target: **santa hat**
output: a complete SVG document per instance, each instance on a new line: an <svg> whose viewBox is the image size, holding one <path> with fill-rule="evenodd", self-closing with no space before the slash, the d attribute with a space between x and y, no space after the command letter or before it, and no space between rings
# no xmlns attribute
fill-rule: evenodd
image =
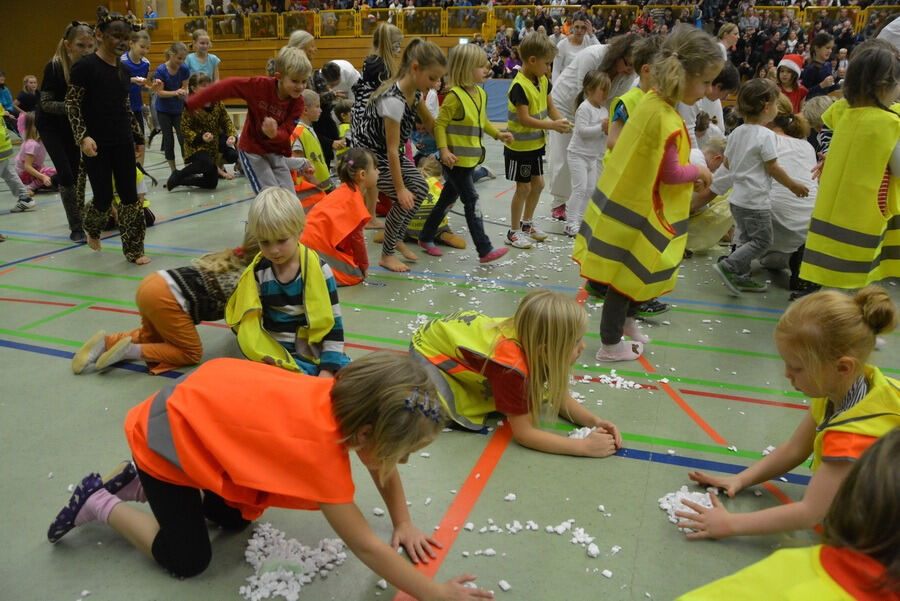
<svg viewBox="0 0 900 601"><path fill-rule="evenodd" d="M778 65L778 68L784 67L794 72L799 77L801 74L804 62L802 56L795 54L786 54L781 60Z"/></svg>

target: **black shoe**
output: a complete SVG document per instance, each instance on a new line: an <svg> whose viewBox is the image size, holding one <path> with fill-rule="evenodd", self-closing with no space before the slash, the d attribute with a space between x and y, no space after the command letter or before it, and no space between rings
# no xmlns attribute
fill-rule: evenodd
<svg viewBox="0 0 900 601"><path fill-rule="evenodd" d="M807 295L821 290L821 286L817 284L798 278L798 285L795 292L792 292L789 297L789 301L794 301Z"/></svg>
<svg viewBox="0 0 900 601"><path fill-rule="evenodd" d="M603 284L596 283L591 280L587 280L585 286L586 291L592 296L599 299L604 299L608 291L608 286Z"/></svg>
<svg viewBox="0 0 900 601"><path fill-rule="evenodd" d="M71 241L79 243L86 243L86 234L81 230L71 232L69 237Z"/></svg>
<svg viewBox="0 0 900 601"><path fill-rule="evenodd" d="M178 173L177 171L173 171L170 175L164 187L170 192L179 185L177 181L177 177Z"/></svg>
<svg viewBox="0 0 900 601"><path fill-rule="evenodd" d="M157 128L151 131L147 140L146 147L149 148L152 144L152 142L155 136L161 133L161 130Z"/></svg>
<svg viewBox="0 0 900 601"><path fill-rule="evenodd" d="M658 315L666 312L671 309L669 304L661 302L656 299L651 299L640 304L636 310L636 315L642 317L648 317Z"/></svg>

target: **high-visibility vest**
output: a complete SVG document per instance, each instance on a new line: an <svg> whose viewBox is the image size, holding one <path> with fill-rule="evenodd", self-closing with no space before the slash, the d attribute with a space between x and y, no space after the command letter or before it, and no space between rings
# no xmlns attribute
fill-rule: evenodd
<svg viewBox="0 0 900 601"><path fill-rule="evenodd" d="M351 503L354 493L348 450L342 440L344 436L332 411L331 392L334 380L295 374L263 364L232 358L217 358L205 362L193 372L173 382L129 411L123 427L137 467L155 478L171 484L212 491L223 498L227 504L240 510L245 519L254 520L269 506L297 509L318 509L320 503Z"/></svg>
<svg viewBox="0 0 900 601"><path fill-rule="evenodd" d="M429 186L429 194L423 201L411 219L406 232L407 237L418 240L421 231L433 208L436 204L440 196L443 186L439 179L435 177L426 177L426 181ZM445 231L449 231L448 219L445 215L436 231L438 233Z"/></svg>
<svg viewBox="0 0 900 601"><path fill-rule="evenodd" d="M885 567L874 559L851 549L818 545L813 547L781 549L766 558L735 573L678 597L677 601L879 601L900 601L900 593L875 589L874 586L885 572Z"/></svg>
<svg viewBox="0 0 900 601"><path fill-rule="evenodd" d="M363 274L352 254L340 251L337 247L348 235L369 221L371 217L367 210L360 190L351 188L347 184L343 184L328 195L309 212L300 240L302 244L316 251L331 268L338 285L348 286L357 284L363 280Z"/></svg>
<svg viewBox="0 0 900 601"><path fill-rule="evenodd" d="M8 159L12 157L13 153L11 140L9 138L5 125L0 130L0 155L0 161ZM5 116L9 113L6 112L4 107L0 106L0 116Z"/></svg>
<svg viewBox="0 0 900 601"><path fill-rule="evenodd" d="M900 426L900 381L885 377L876 366L864 365L864 374L869 385L869 391L856 405L826 421L826 413L829 402L827 398L812 399L810 403L810 413L817 425L811 469L816 470L822 462L823 443L826 432L844 432L872 438L872 442Z"/></svg>
<svg viewBox="0 0 900 601"><path fill-rule="evenodd" d="M339 137L346 139L347 134L350 130L350 123L345 123L341 122L338 126ZM345 147L335 151L335 156L339 157L345 153L349 148Z"/></svg>
<svg viewBox="0 0 900 601"><path fill-rule="evenodd" d="M456 166L469 168L474 167L483 162L485 157L485 149L482 142L483 129L487 119L486 112L486 94L481 87L475 86L477 98L477 104L466 90L459 86L454 86L449 93L457 97L464 111L463 116L459 121L451 116L450 123L446 126L447 142L448 150L457 157Z"/></svg>
<svg viewBox="0 0 900 601"><path fill-rule="evenodd" d="M900 174L885 175L891 156L900 136L900 115L875 107L850 108L842 104L829 115L834 131L820 180L818 193L809 228L800 274L801 278L826 286L850 289L860 288L872 282L900 274ZM884 212L878 204L878 195L886 178L887 186Z"/></svg>
<svg viewBox="0 0 900 601"><path fill-rule="evenodd" d="M328 166L325 162L323 152L319 140L311 129L300 122L291 134L291 145L299 139L300 143L303 147L305 157L314 167L314 177L319 183L314 183L303 177L301 172L293 172L295 191L306 213L318 202L322 200L331 189L330 172Z"/></svg>
<svg viewBox="0 0 900 601"><path fill-rule="evenodd" d="M116 206L121 204L121 200L116 189L115 182L113 179L113 202ZM144 179L144 174L140 169L136 167L136 184L140 184ZM151 203L149 199L145 193L142 205L143 208L149 208Z"/></svg>
<svg viewBox="0 0 900 601"><path fill-rule="evenodd" d="M638 105L626 124L605 166L591 201L587 207L581 231L575 239L573 257L581 266L582 277L611 286L634 301L645 301L669 292L674 288L685 245L693 183L670 185L659 181L665 146L669 140L675 140L680 164L689 163L690 139L682 119L671 105L651 90Z"/></svg>
<svg viewBox="0 0 900 601"><path fill-rule="evenodd" d="M526 127L519 122L516 106L508 99L508 119L507 130L513 134L514 142L506 143L506 147L513 151L522 152L537 150L545 147L545 130ZM535 119L544 120L548 119L548 94L549 84L546 76L541 76L537 85L527 76L520 71L512 81L511 87L517 83L521 85L528 100L528 114Z"/></svg>
<svg viewBox="0 0 900 601"><path fill-rule="evenodd" d="M515 333L497 328L506 318L492 318L473 311L460 311L435 319L420 327L413 335L409 354L428 369L444 405L453 420L467 429L480 430L487 415L497 410L487 379L478 368L467 364L459 351L463 348L476 355L490 359L522 374L523 378L528 376L527 361L519 343L515 339Z"/></svg>
<svg viewBox="0 0 900 601"><path fill-rule="evenodd" d="M620 96L616 97L611 103L609 113L609 118L611 123L616 110L620 105L624 105L629 118L635 111L638 105L644 97L646 93L638 86L632 88ZM607 148L604 155L603 160L604 166L612 150Z"/></svg>

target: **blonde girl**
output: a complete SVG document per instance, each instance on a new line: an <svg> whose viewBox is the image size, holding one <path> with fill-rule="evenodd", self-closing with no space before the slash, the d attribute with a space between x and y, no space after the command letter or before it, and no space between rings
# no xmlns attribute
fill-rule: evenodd
<svg viewBox="0 0 900 601"><path fill-rule="evenodd" d="M295 30L290 35L286 47L297 48L303 51L310 60L313 60L318 51L314 36L310 33L304 30ZM269 77L274 77L277 70L274 57L267 62L266 68L266 72ZM315 89L311 81L307 83L310 89ZM310 78L313 78L311 73Z"/></svg>
<svg viewBox="0 0 900 601"><path fill-rule="evenodd" d="M331 380L295 374L264 364L229 358L213 359L133 408L125 419L125 434L135 463L125 462L106 482L95 472L85 477L49 528L48 539L54 543L75 527L94 521L107 524L174 576L185 578L204 572L212 558L207 519L230 531L243 530L269 507L319 510L355 554L381 577L418 599L461 600L493 598L489 592L462 586L475 578L461 575L444 583L433 582L396 553L402 547L414 562L428 561L440 545L412 524L397 466L406 463L409 454L431 444L443 427L444 414L426 371L405 356L384 352L361 357ZM394 528L390 546L379 540L355 503L350 452L355 451L371 475L387 506ZM152 514L124 501L149 501ZM236 390L242 391L240 402L234 402Z"/></svg>
<svg viewBox="0 0 900 601"><path fill-rule="evenodd" d="M32 75L26 75L23 79L23 88L13 101L13 105L19 113L17 119L17 131L21 137L24 137L25 127L25 113L34 112L38 103L38 81L36 76Z"/></svg>
<svg viewBox="0 0 900 601"><path fill-rule="evenodd" d="M16 167L17 173L23 184L33 193L42 189L49 189L55 187L56 175L56 169L51 166L43 166L48 153L41 141L39 133L35 124L35 114L31 112L26 114L24 125L24 141L16 158Z"/></svg>
<svg viewBox="0 0 900 601"><path fill-rule="evenodd" d="M679 524L694 531L686 536L690 539L769 534L814 527L824 518L840 485L862 453L875 441L900 425L900 382L887 377L875 366L867 363L878 335L893 329L897 322L896 308L884 289L871 285L852 296L836 291L819 291L795 301L780 319L775 330L775 343L785 364L785 375L795 389L810 397L810 411L802 420L790 439L747 469L733 476L720 477L692 471L688 476L700 485L718 487L731 497L746 488L775 478L806 462L811 454L813 476L801 501L749 513L731 514L712 494L713 509L707 509L689 502L685 503L697 513L684 512L676 514L685 520Z"/></svg>
<svg viewBox="0 0 900 601"><path fill-rule="evenodd" d="M648 339L637 327L633 317L639 304L671 291L677 280L677 271L683 257L693 183L700 179L707 187L712 180L708 167L689 165L690 141L684 123L674 107L678 101L690 106L704 96L723 64L720 51L712 37L690 26L682 25L673 30L652 62L650 72L656 87L646 94L625 123L618 141L608 157L574 245L573 257L581 266L581 275L596 284L607 284L609 288L604 302L600 328L602 346L596 355L598 361L636 360ZM628 343L622 339L624 333L631 339Z"/></svg>
<svg viewBox="0 0 900 601"><path fill-rule="evenodd" d="M184 109L184 100L188 94L188 80L190 76L190 71L184 63L187 53L187 48L182 42L174 42L165 52L166 62L158 66L154 74L157 89L156 107L157 117L162 134L162 149L166 160L172 173L176 170L174 149L176 135L179 147L183 155L183 135L181 127L181 120Z"/></svg>
<svg viewBox="0 0 900 601"><path fill-rule="evenodd" d="M518 444L543 452L581 456L606 457L621 447L621 437L615 425L592 414L568 394L568 383L572 366L585 348L583 339L587 326L587 314L574 300L549 290L538 290L525 295L512 318L494 318L472 311L460 311L427 323L413 334L410 355L428 368L451 419L463 429L480 431L488 414L498 412L506 415ZM539 429L541 421L561 417L577 425L597 428L585 439L564 438Z"/></svg>
<svg viewBox="0 0 900 601"><path fill-rule="evenodd" d="M128 51L122 54L121 61L129 70L131 74L131 84L129 90L129 101L131 110L143 134L145 130L143 111L144 104L142 94L143 90L148 86L150 63L146 56L149 52L151 47L151 39L145 30L140 30L131 33ZM143 155L138 160L143 161Z"/></svg>
<svg viewBox="0 0 900 601"><path fill-rule="evenodd" d="M485 233L479 204L479 197L473 181L473 171L485 159L485 151L481 138L481 132L505 143L512 142L512 133L498 131L487 119L486 93L478 85L484 81L490 71L490 65L482 48L474 44L453 47L450 51L448 75L452 88L446 96L434 126L435 136L446 176L444 187L418 237L419 244L430 255L439 256L444 253L433 244L439 226L458 198L462 200L469 232L474 242L480 263L493 261L505 255L508 249L504 247L495 249ZM478 130L477 137L467 132Z"/></svg>
<svg viewBox="0 0 900 601"><path fill-rule="evenodd" d="M211 45L210 37L206 30L198 29L192 33L192 49L195 50L186 57L185 64L192 75L197 72L201 72L205 74L210 78L211 82L215 82L219 80L219 65L221 61L216 55L209 52Z"/></svg>
<svg viewBox="0 0 900 601"><path fill-rule="evenodd" d="M106 335L103 329L90 338L73 357L72 364L73 373L80 374L90 370L101 372L121 361L144 361L147 365L149 373L156 375L176 368L200 363L203 352L203 345L196 328L198 323L223 320L226 303L235 289L239 277L259 250L257 240L247 232L240 246L205 255L193 261L192 265L156 272L144 278L137 288L136 301L141 318L141 326L133 330Z"/></svg>
<svg viewBox="0 0 900 601"><path fill-rule="evenodd" d="M433 131L434 120L423 101L423 95L444 75L446 62L443 52L437 45L416 37L406 47L396 76L382 84L369 99L358 129L354 135L357 144L371 151L375 155L379 171L378 190L394 202L386 218L380 265L392 271L403 272L410 269L394 255L398 241L402 241L405 236L407 225L418 207L429 192L427 183L410 158L400 154L398 149L405 146L415 126L416 116L420 119L429 133ZM416 256L410 252L404 255L408 260L416 260Z"/></svg>
<svg viewBox="0 0 900 601"><path fill-rule="evenodd" d="M601 160L606 147L606 133L609 123L609 112L606 101L611 87L611 80L604 71L594 70L585 75L582 92L576 98L576 103L574 132L567 148L568 164L572 185L572 194L566 205L567 222L564 233L574 238L578 233L588 200L596 184Z"/></svg>

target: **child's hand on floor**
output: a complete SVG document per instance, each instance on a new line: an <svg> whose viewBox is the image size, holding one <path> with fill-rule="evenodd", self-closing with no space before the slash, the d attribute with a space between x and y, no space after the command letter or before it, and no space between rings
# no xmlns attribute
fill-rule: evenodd
<svg viewBox="0 0 900 601"><path fill-rule="evenodd" d="M269 138L271 139L276 137L278 125L274 118L266 116L263 121L261 128L263 133Z"/></svg>
<svg viewBox="0 0 900 601"><path fill-rule="evenodd" d="M721 488L731 499L738 492L742 490L743 486L736 476L718 477L709 475L699 471L694 471L689 473L689 478L701 486Z"/></svg>
<svg viewBox="0 0 900 601"><path fill-rule="evenodd" d="M391 546L396 550L402 546L406 551L413 563L428 563L428 558L435 559L436 555L431 546L441 549L442 547L437 541L432 538L427 536L411 522L404 522L395 526L391 541Z"/></svg>
<svg viewBox="0 0 900 601"><path fill-rule="evenodd" d="M606 457L615 453L617 449L615 436L605 431L596 430L580 441L582 444L582 452L584 456L600 458Z"/></svg>

